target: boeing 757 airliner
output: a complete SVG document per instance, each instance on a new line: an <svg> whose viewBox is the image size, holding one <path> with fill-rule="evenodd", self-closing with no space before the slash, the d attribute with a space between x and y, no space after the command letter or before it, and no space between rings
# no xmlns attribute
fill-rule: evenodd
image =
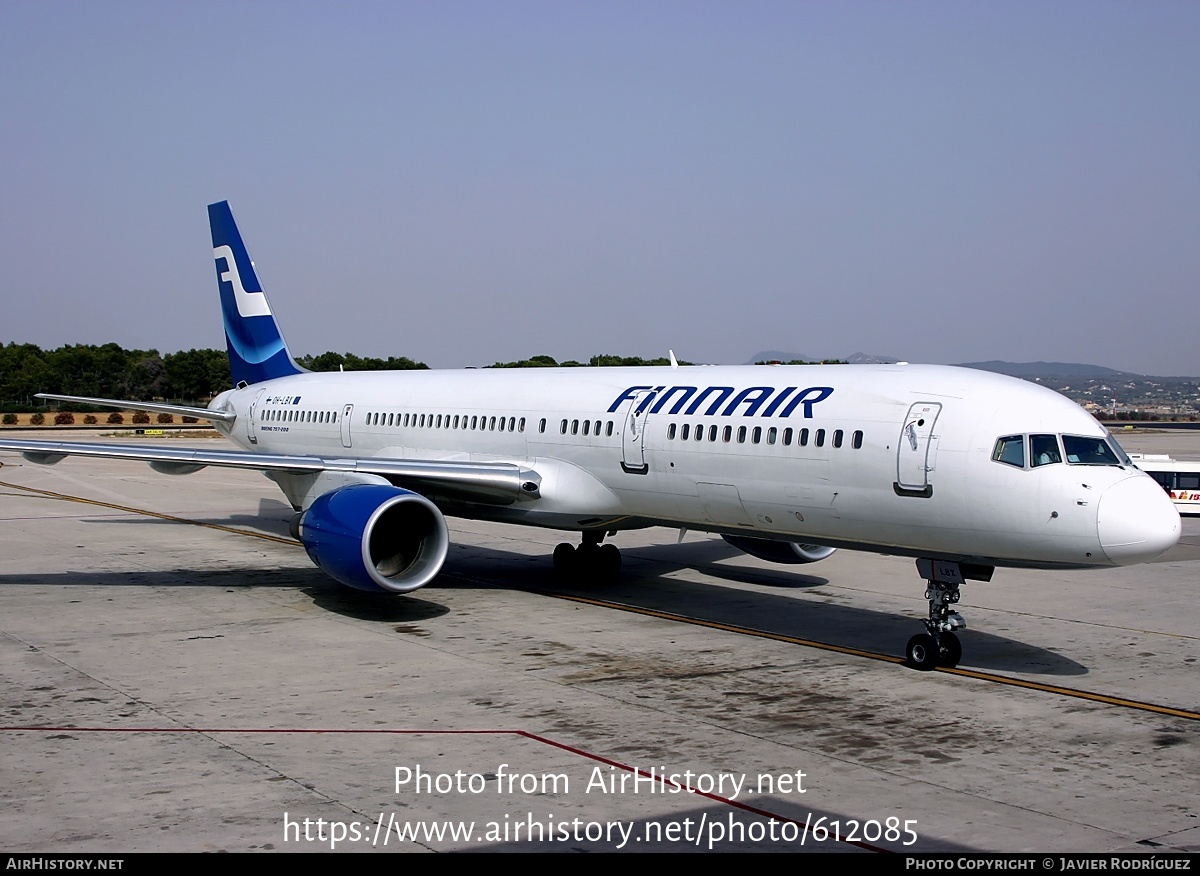
<svg viewBox="0 0 1200 876"><path fill-rule="evenodd" d="M1124 565L1150 561L1179 540L1181 518L1160 486L1134 466L1107 430L1075 403L1048 389L1013 378L957 367L908 365L677 367L310 373L296 365L282 337L226 201L209 206L215 263L234 387L215 396L208 408L51 395L46 398L207 417L239 449L213 450L150 448L136 445L4 440L0 447L47 465L70 455L143 460L162 473L186 474L210 465L259 469L277 483L297 513L292 528L315 564L340 583L356 588L406 594L434 580L446 559L449 539L445 515L546 527L581 533L581 544L561 543L553 553L554 569L563 576L602 580L620 574L620 552L604 539L634 528L664 526L715 533L748 554L779 563L819 562L839 547L915 557L926 586L929 619L907 645L908 664L923 670L957 665L963 651L956 632L966 626L956 607L964 579L989 581L996 567L1073 568Z"/></svg>

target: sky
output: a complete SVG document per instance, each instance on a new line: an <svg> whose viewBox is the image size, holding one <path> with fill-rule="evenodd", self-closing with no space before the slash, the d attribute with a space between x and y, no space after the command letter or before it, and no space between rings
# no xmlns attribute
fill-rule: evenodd
<svg viewBox="0 0 1200 876"><path fill-rule="evenodd" d="M842 359L856 352L938 364L982 360L1086 362L1149 375L1200 375L1200 2L1147 2L853 2L722 0L414 2L162 2L2 0L0 29L0 343L101 344L166 351L224 346L205 205L228 199L292 352L405 356L448 369L544 355L581 360L602 353L738 365L764 349Z"/></svg>

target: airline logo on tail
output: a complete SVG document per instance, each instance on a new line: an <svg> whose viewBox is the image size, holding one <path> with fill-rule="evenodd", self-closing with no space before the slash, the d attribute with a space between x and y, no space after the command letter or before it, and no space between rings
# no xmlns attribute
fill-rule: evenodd
<svg viewBox="0 0 1200 876"><path fill-rule="evenodd" d="M233 250L229 245L214 246L214 258L224 260L228 269L222 273L218 267L219 279L232 285L237 311L241 317L267 316L271 314L265 295L262 291L250 292L244 288L237 266Z"/></svg>
<svg viewBox="0 0 1200 876"><path fill-rule="evenodd" d="M261 286L226 201L209 205L213 250L232 374L235 383L255 383L265 380L300 373L301 369L292 361Z"/></svg>

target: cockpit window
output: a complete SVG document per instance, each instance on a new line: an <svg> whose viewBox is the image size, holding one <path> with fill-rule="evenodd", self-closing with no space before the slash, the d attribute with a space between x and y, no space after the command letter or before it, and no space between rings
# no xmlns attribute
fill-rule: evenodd
<svg viewBox="0 0 1200 876"><path fill-rule="evenodd" d="M1063 435L1063 446L1067 462L1071 464L1092 465L1109 465L1118 466L1122 464L1111 447L1103 438Z"/></svg>
<svg viewBox="0 0 1200 876"><path fill-rule="evenodd" d="M1115 454L1119 462L1123 466L1134 466L1132 461L1113 435L1106 430L1105 433L1106 442Z"/></svg>
<svg viewBox="0 0 1200 876"><path fill-rule="evenodd" d="M1063 462L1059 449L1057 437L1052 434L1036 434L1030 436L1030 451L1032 467Z"/></svg>
<svg viewBox="0 0 1200 876"><path fill-rule="evenodd" d="M992 460L1023 468L1025 463L1024 437L1019 435L1002 437L998 439L992 456Z"/></svg>

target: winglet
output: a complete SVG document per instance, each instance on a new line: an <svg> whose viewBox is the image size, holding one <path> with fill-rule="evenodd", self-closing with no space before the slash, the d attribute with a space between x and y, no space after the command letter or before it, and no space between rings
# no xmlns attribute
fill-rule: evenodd
<svg viewBox="0 0 1200 876"><path fill-rule="evenodd" d="M226 200L208 206L214 255L232 378L235 384L251 384L274 378L297 374L303 371L292 358L272 313Z"/></svg>

